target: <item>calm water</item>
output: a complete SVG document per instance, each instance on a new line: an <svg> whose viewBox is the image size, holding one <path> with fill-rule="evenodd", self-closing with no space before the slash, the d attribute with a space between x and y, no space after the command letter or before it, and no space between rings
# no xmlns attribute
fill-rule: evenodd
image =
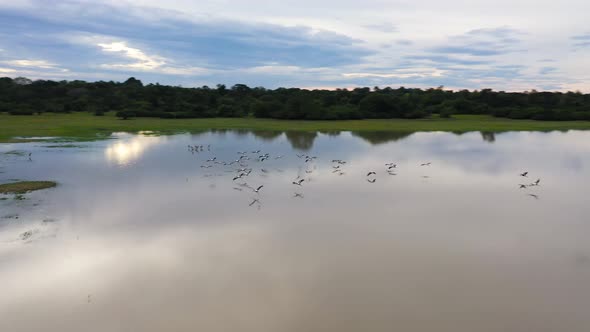
<svg viewBox="0 0 590 332"><path fill-rule="evenodd" d="M0 202L0 331L225 331L339 331L434 331L439 332L590 331L590 132L572 132L481 134L418 133L410 135L379 133L317 133L213 132L196 135L159 136L119 134L113 139L69 146L64 143L0 144L0 183L15 179L57 180L58 188L27 194L25 200L15 200L12 194ZM252 168L250 175L231 181L239 168ZM239 158L244 150L243 166L222 164ZM388 174L385 163L396 163L395 175ZM189 152L188 145L204 145L203 151ZM519 189L540 178L540 185ZM335 159L346 161L337 171ZM258 157L268 153L268 160L258 161ZM301 187L291 183L304 178ZM257 194L251 189L264 185ZM528 170L527 179L518 175Z"/></svg>

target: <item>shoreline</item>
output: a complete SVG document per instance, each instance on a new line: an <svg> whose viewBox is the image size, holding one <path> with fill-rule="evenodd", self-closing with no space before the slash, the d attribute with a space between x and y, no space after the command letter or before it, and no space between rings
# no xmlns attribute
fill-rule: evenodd
<svg viewBox="0 0 590 332"><path fill-rule="evenodd" d="M279 131L382 131L403 133L437 131L461 133L476 131L485 132L590 130L590 121L555 121L515 120L484 115L456 115L451 119L435 117L423 119L376 119L354 120L285 120L250 118L216 118L180 119L136 118L122 121L112 113L101 116L95 116L89 113L54 114L49 113L29 116L17 116L0 113L0 143L31 142L36 137L54 137L58 139L87 140L103 139L115 132L125 132L136 133L142 131L151 131L157 134L166 134L198 132L210 130L246 130Z"/></svg>

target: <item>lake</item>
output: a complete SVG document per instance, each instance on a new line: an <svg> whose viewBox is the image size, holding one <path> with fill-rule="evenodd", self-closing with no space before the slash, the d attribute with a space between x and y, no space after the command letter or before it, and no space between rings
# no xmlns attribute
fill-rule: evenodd
<svg viewBox="0 0 590 332"><path fill-rule="evenodd" d="M166 136L117 133L110 139L92 142L45 142L0 144L0 183L18 180L55 180L59 187L20 196L0 194L0 248L0 331L257 331L389 331L424 332L590 331L590 131L451 134L439 132L406 134L379 132L286 132L216 131Z"/></svg>

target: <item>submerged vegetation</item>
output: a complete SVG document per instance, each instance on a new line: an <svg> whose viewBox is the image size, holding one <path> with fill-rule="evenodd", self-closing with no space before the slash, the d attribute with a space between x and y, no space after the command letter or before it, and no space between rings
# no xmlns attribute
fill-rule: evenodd
<svg viewBox="0 0 590 332"><path fill-rule="evenodd" d="M8 183L4 184L0 184L0 194L23 194L28 192L50 188L55 187L58 183L51 181L19 181L21 182Z"/></svg>
<svg viewBox="0 0 590 332"><path fill-rule="evenodd" d="M426 90L413 88L363 88L328 90L309 90L294 88L268 89L237 84L229 88L221 84L213 88L206 86L195 88L187 88L154 84L145 85L139 80L131 78L122 83L112 82L56 81L0 78L0 111L16 115L29 115L47 113L89 112L99 117L109 112L115 112L120 118L149 117L172 119L201 118L244 118L248 117L299 120L404 119L428 118L434 114L444 119L464 114L487 115L503 118L564 121L575 120L590 120L590 95L577 92L529 92L515 93L485 89L477 91L452 91L439 88Z"/></svg>

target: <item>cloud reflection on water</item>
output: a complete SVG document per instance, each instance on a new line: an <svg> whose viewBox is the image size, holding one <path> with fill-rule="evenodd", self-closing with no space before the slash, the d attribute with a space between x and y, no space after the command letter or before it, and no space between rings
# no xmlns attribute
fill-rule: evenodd
<svg viewBox="0 0 590 332"><path fill-rule="evenodd" d="M220 132L164 137L122 136L119 140L131 147L138 141L140 153L119 159L107 159L102 163L86 163L73 149L59 154L50 150L32 165L63 184L48 196L41 207L58 220L59 228L56 238L6 244L13 249L0 252L0 284L6 286L0 301L0 330L101 331L312 331L453 331L584 331L589 325L590 288L586 287L590 271L585 259L590 253L586 179L590 179L590 132L510 133L497 134L492 145L479 134L417 133L405 137L397 134L359 133L289 135L224 131ZM237 190L226 167L200 168L213 155L223 162L238 158L237 151L258 151L272 155L267 163L250 162L254 172L246 179L252 186L265 185L260 194ZM530 199L516 186L524 169L543 179L542 186L529 189L541 196L539 200ZM84 158L105 157L105 151L118 142L95 142L97 149L85 153ZM296 156L302 149L318 157L313 173L304 173L310 166ZM332 173L332 159L346 159L344 176ZM211 151L190 154L186 144L211 144ZM399 175L387 176L383 164L396 161ZM300 189L290 183L299 173L308 179ZM376 184L365 182L366 170L377 170ZM261 210L247 207L253 196L262 201ZM305 199L292 198L295 190L305 193ZM8 168L16 176L26 169ZM422 162L433 162L430 167L419 167ZM23 217L22 226L34 222Z"/></svg>

